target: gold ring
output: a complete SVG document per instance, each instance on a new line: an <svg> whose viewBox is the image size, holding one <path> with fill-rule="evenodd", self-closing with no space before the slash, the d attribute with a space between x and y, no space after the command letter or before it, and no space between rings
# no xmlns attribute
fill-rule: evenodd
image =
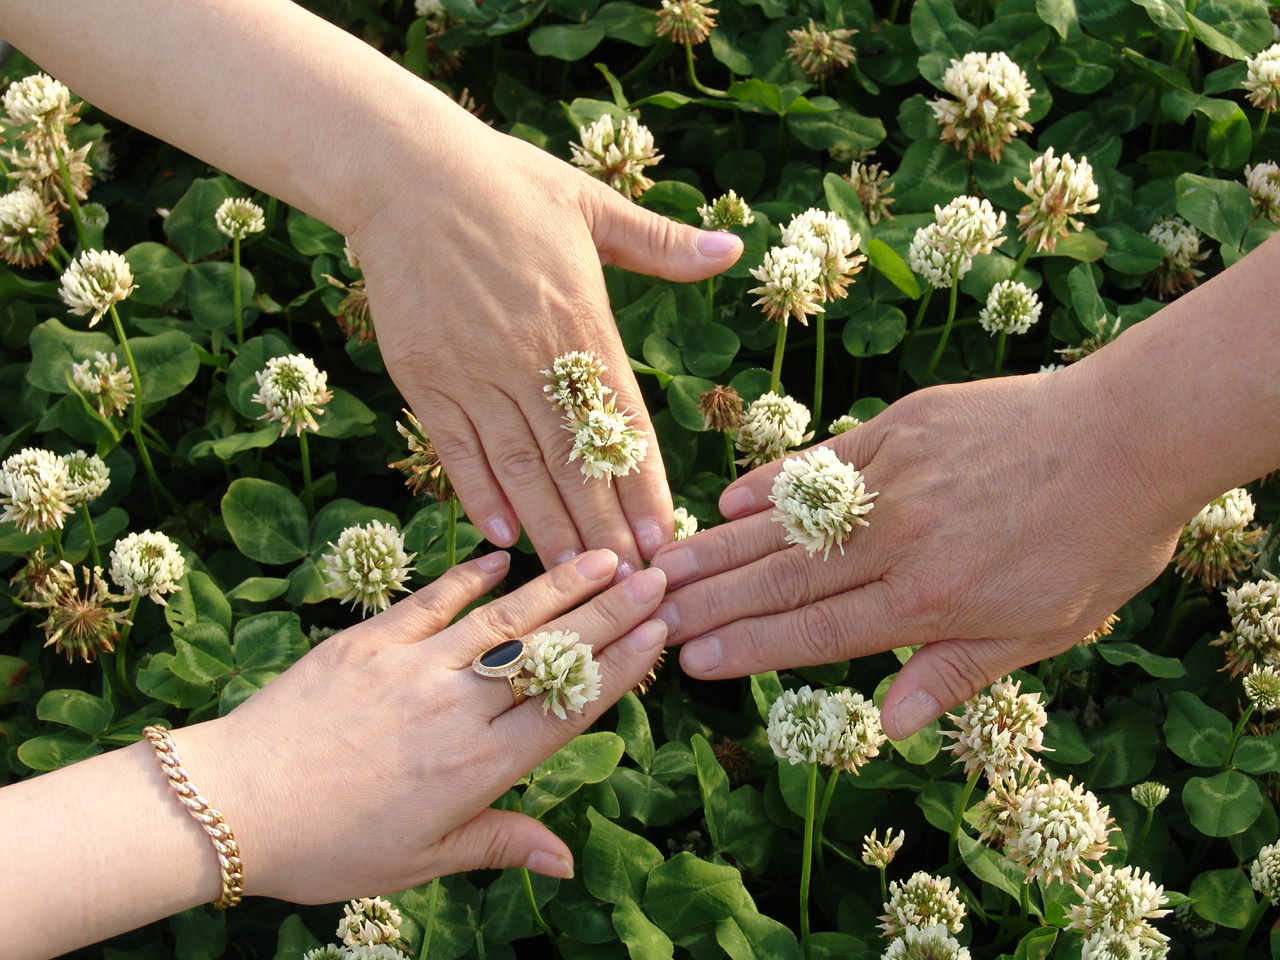
<svg viewBox="0 0 1280 960"><path fill-rule="evenodd" d="M475 657L471 668L477 675L487 679L506 679L509 685L516 705L522 703L527 696L518 678L524 669L527 652L527 642L523 639L514 639L501 642Z"/></svg>

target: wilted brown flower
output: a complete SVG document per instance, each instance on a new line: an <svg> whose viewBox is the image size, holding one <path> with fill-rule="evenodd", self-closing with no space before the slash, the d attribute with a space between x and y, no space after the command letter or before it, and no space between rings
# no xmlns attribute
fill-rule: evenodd
<svg viewBox="0 0 1280 960"><path fill-rule="evenodd" d="M882 170L880 164L868 164L855 159L851 164L850 174L841 176L854 187L858 195L860 204L870 224L874 225L879 223L881 219L895 219L887 208L896 201L888 196L894 189L894 185L885 186L884 183L890 175L887 170Z"/></svg>
<svg viewBox="0 0 1280 960"><path fill-rule="evenodd" d="M126 602L126 597L111 594L100 567L83 567L82 574L83 585L77 585L74 578L51 604L34 604L48 610L48 617L43 625L47 638L45 646L53 646L71 662L77 655L87 664L100 653L113 651L122 625L129 623L126 611L113 608L110 604Z"/></svg>
<svg viewBox="0 0 1280 960"><path fill-rule="evenodd" d="M696 45L705 41L717 24L712 16L720 11L699 0L662 0L662 8L657 13L657 26L655 31L658 36L667 36L673 43L680 44Z"/></svg>
<svg viewBox="0 0 1280 960"><path fill-rule="evenodd" d="M851 29L840 29L828 30L818 26L811 18L807 28L788 30L788 37L793 41L786 51L794 62L813 80L820 80L851 64L855 58L855 51L847 41L858 31Z"/></svg>
<svg viewBox="0 0 1280 960"><path fill-rule="evenodd" d="M389 468L400 470L407 477L405 485L415 495L425 490L438 501L445 502L454 496L454 491L442 464L422 426L413 413L404 408L403 412L409 422L409 427L397 421L397 430L406 440L410 454L402 460L388 464Z"/></svg>
<svg viewBox="0 0 1280 960"><path fill-rule="evenodd" d="M732 386L718 385L700 395L698 402L698 410L704 415L704 429L727 433L736 431L744 416L744 405L742 397Z"/></svg>

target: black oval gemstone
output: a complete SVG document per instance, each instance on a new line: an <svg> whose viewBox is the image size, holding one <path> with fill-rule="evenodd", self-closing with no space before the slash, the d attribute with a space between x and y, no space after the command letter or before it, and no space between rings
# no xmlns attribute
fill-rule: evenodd
<svg viewBox="0 0 1280 960"><path fill-rule="evenodd" d="M481 666L492 669L498 669L510 665L521 656L524 646L523 641L517 639L503 642L491 648L480 657Z"/></svg>

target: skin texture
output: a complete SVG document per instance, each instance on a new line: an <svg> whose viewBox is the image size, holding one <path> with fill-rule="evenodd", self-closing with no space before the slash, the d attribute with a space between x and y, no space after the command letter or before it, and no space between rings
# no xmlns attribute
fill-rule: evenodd
<svg viewBox="0 0 1280 960"><path fill-rule="evenodd" d="M285 0L108 0L94 4L0 0L0 28L5 38L95 106L318 218L348 237L363 266L374 323L389 373L432 438L469 517L500 547L515 544L522 523L548 566L592 546L618 552L620 577L636 569L672 536L672 505L651 427L613 321L599 265L610 264L683 282L704 279L728 268L741 253L741 241L727 233L701 231L645 210L565 162L483 124L444 94L354 37ZM610 484L584 484L578 465L566 462L572 441L540 389L553 358L572 350L593 350L606 358L606 381L652 442L644 469Z"/></svg>
<svg viewBox="0 0 1280 960"><path fill-rule="evenodd" d="M910 394L864 425L825 443L865 473L867 489L880 491L864 527L826 561L788 544L767 500L779 463L755 469L724 491L719 506L730 522L660 550L653 563L667 573L672 590L660 611L688 674L714 679L831 661L920 644L885 696L882 720L890 737L904 738L1016 667L1056 654L1082 639L1165 568L1183 524L1213 498L1280 465L1280 388L1273 373L1280 358L1280 328L1269 289L1280 263L1280 245L1273 239L1216 278L1129 330L1105 348L1060 372L935 387Z"/></svg>
<svg viewBox="0 0 1280 960"><path fill-rule="evenodd" d="M459 566L386 612L328 639L226 717L174 731L173 737L191 779L233 828L245 864L245 893L314 904L402 889L442 875L478 868L523 866L554 877L572 876L572 855L562 841L539 822L516 813L486 808L514 782L583 730L651 668L665 640L665 626L651 617L666 584L660 570L645 570L606 590L616 570L616 555L594 550L448 625L462 608L496 586L507 570L506 554L494 554ZM41 903L41 910L10 911L4 955L18 959L50 957L218 897L220 883L210 842L168 789L150 745L139 743L0 790L0 824L27 824L31 829L7 829L0 895L7 903ZM603 675L601 697L564 721L542 711L540 696L515 707L507 682L477 677L471 659L499 642L544 628L575 630L592 648Z"/></svg>

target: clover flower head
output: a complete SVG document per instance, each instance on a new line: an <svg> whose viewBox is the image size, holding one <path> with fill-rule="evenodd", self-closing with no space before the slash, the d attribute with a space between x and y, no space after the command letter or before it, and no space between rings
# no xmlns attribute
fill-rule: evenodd
<svg viewBox="0 0 1280 960"><path fill-rule="evenodd" d="M1280 223L1280 165L1269 161L1245 166L1245 184L1250 196L1254 215L1265 218L1274 223Z"/></svg>
<svg viewBox="0 0 1280 960"><path fill-rule="evenodd" d="M895 219L887 208L897 200L888 196L894 189L894 184L884 184L890 175L888 171L882 169L880 164L870 164L860 160L852 160L850 174L841 176L852 185L857 193L861 207L870 224L874 226L884 219Z"/></svg>
<svg viewBox="0 0 1280 960"><path fill-rule="evenodd" d="M1148 922L1168 915L1171 911L1162 908L1166 900L1162 886L1153 882L1149 874L1129 865L1118 869L1110 865L1103 865L1084 889L1074 886L1082 901L1072 907L1068 927L1087 937L1099 933L1117 935L1148 944L1163 951L1168 938L1154 929Z"/></svg>
<svg viewBox="0 0 1280 960"><path fill-rule="evenodd" d="M704 415L704 429L727 433L731 433L737 430L744 417L744 406L742 397L732 386L718 385L705 392L698 398L698 411Z"/></svg>
<svg viewBox="0 0 1280 960"><path fill-rule="evenodd" d="M73 507L95 500L106 492L110 484L110 471L104 461L97 455L78 450L62 457L67 469L67 478L64 487L67 503Z"/></svg>
<svg viewBox="0 0 1280 960"><path fill-rule="evenodd" d="M92 173L87 157L94 143L88 142L74 149L68 146L63 126L57 125L50 130L38 125L27 129L19 135L25 140L25 149L6 150L4 157L11 167L9 176L18 184L34 191L54 210L65 210L70 208L63 172L64 166L72 195L81 203L87 200Z"/></svg>
<svg viewBox="0 0 1280 960"><path fill-rule="evenodd" d="M954 753L956 762L962 763L966 777L981 768L990 782L1012 778L1022 769L1039 770L1043 768L1034 753L1044 751L1043 730L1047 722L1047 715L1039 693L1020 693L1020 682L1007 677L991 685L990 690L966 701L960 716L948 715L958 730L943 730L942 734L955 740L944 748Z"/></svg>
<svg viewBox="0 0 1280 960"><path fill-rule="evenodd" d="M1157 219L1145 236L1163 248L1164 254L1160 263L1144 280L1144 287L1153 291L1159 299L1171 299L1187 289L1194 287L1204 273L1195 266L1209 255L1207 251L1201 252L1201 236L1198 230L1182 218L1173 214L1166 214Z"/></svg>
<svg viewBox="0 0 1280 960"><path fill-rule="evenodd" d="M786 50L789 56L811 80L818 81L850 65L855 59L855 50L847 41L858 31L853 29L827 29L820 27L811 19L807 27L787 31L792 42Z"/></svg>
<svg viewBox="0 0 1280 960"><path fill-rule="evenodd" d="M1168 797L1170 792L1168 787L1164 784L1156 781L1145 781L1135 785L1131 789L1131 795L1134 801L1147 810L1153 810L1164 802Z"/></svg>
<svg viewBox="0 0 1280 960"><path fill-rule="evenodd" d="M567 712L582 713L586 705L599 697L601 687L599 666L594 659L590 645L581 642L577 632L557 630L532 634L529 638L525 664L526 675L515 679L529 697L545 694L542 705L543 713L551 712L562 720L567 719Z"/></svg>
<svg viewBox="0 0 1280 960"><path fill-rule="evenodd" d="M372 320L366 287L364 279L358 279L348 286L339 282L339 286L346 291L346 295L336 308L335 319L340 330L347 337L355 336L360 346L377 340L376 329Z"/></svg>
<svg viewBox="0 0 1280 960"><path fill-rule="evenodd" d="M424 18L439 17L445 15L445 9L443 5L443 0L414 0L415 12L418 17Z"/></svg>
<svg viewBox="0 0 1280 960"><path fill-rule="evenodd" d="M853 282L853 278L861 269L866 257L855 252L861 241L861 234L853 233L845 220L836 214L812 208L796 216L782 230L782 244L805 250L817 257L821 265L819 280L821 300L843 299L847 294L847 286Z"/></svg>
<svg viewBox="0 0 1280 960"><path fill-rule="evenodd" d="M1158 947L1153 944L1149 945L1143 941L1121 933L1100 930L1084 938L1081 945L1081 960L1160 960L1167 954L1167 944L1161 942Z"/></svg>
<svg viewBox="0 0 1280 960"><path fill-rule="evenodd" d="M1021 131L1031 131L1031 125L1022 119L1030 109L1030 97L1036 92L1028 83L1025 72L1003 52L992 53L970 52L960 60L952 60L943 77L943 87L955 99L937 98L929 103L935 118L942 127L941 139L965 150L970 158L979 153L985 153L999 163L1004 147Z"/></svg>
<svg viewBox="0 0 1280 960"><path fill-rule="evenodd" d="M749 405L739 426L735 447L745 455L736 463L749 467L760 466L779 458L812 438L812 431L806 431L812 417L809 409L794 398L767 392Z"/></svg>
<svg viewBox="0 0 1280 960"><path fill-rule="evenodd" d="M657 153L651 131L632 116L627 116L616 129L612 115L605 114L589 126L579 128L580 143L570 143L571 162L630 198L639 198L654 182L643 173L644 169L654 165L662 159L662 155Z"/></svg>
<svg viewBox="0 0 1280 960"><path fill-rule="evenodd" d="M1115 614L1109 614L1101 624L1080 640L1080 646L1089 646L1097 643L1102 638L1111 635L1114 629L1115 625L1119 623L1121 618Z"/></svg>
<svg viewBox="0 0 1280 960"><path fill-rule="evenodd" d="M15 126L34 124L49 131L59 130L71 116L71 91L59 81L42 72L26 77L11 84L4 94L3 105L10 125Z"/></svg>
<svg viewBox="0 0 1280 960"><path fill-rule="evenodd" d="M397 421L396 429L406 441L410 453L404 459L388 464L389 468L399 470L406 475L405 485L415 495L425 490L438 501L446 502L455 494L441 461L418 419L408 409L402 409L409 426Z"/></svg>
<svg viewBox="0 0 1280 960"><path fill-rule="evenodd" d="M1226 591L1226 606L1232 622L1232 629L1224 632L1210 644L1225 647L1224 655L1227 662L1225 668L1233 678L1243 674L1256 663L1266 666L1280 667L1280 581L1269 577L1261 580L1246 582L1237 588L1228 587Z"/></svg>
<svg viewBox="0 0 1280 960"><path fill-rule="evenodd" d="M20 186L15 190L0 196L0 256L9 264L25 268L43 263L57 244L60 225L56 211L39 193L27 186Z"/></svg>
<svg viewBox="0 0 1280 960"><path fill-rule="evenodd" d="M667 36L673 43L695 45L705 41L717 24L713 17L719 10L709 6L701 0L662 0L662 7L657 13L657 26L655 31L658 36Z"/></svg>
<svg viewBox="0 0 1280 960"><path fill-rule="evenodd" d="M75 588L74 568L65 560L49 561L45 555L45 549L42 545L29 555L24 565L10 581L15 596L27 606L46 608L56 603L59 597Z"/></svg>
<svg viewBox="0 0 1280 960"><path fill-rule="evenodd" d="M1096 213L1100 207L1096 202L1098 191L1091 166L1085 156L1075 161L1068 152L1059 157L1050 148L1031 162L1028 181L1025 185L1015 177L1014 183L1030 200L1018 213L1018 226L1025 242L1035 244L1036 250L1054 251L1059 239L1068 236L1071 228L1083 230L1083 222L1075 218L1082 215Z"/></svg>
<svg viewBox="0 0 1280 960"><path fill-rule="evenodd" d="M68 473L65 461L47 449L32 447L23 449L5 459L0 466L0 521L12 522L28 533L43 531L56 528L61 529L66 518L73 510L67 494Z"/></svg>
<svg viewBox="0 0 1280 960"><path fill-rule="evenodd" d="M299 437L304 429L313 431L318 430L317 416L323 414L324 408L334 397L327 385L327 374L319 370L310 358L301 353L269 358L264 368L254 374L259 388L251 399L267 409L258 419L281 422L281 437L292 428Z"/></svg>
<svg viewBox="0 0 1280 960"><path fill-rule="evenodd" d="M73 313L81 316L93 313L88 326L93 327L111 307L127 298L137 287L130 267L124 256L113 251L90 250L81 252L62 275L60 295Z"/></svg>
<svg viewBox="0 0 1280 960"><path fill-rule="evenodd" d="M834 437L851 430L862 425L862 421L851 415L847 414L839 417L832 421L828 428L829 434Z"/></svg>
<svg viewBox="0 0 1280 960"><path fill-rule="evenodd" d="M808 316L825 311L822 305L824 267L821 259L808 250L793 246L774 246L767 252L760 266L750 269L751 276L761 282L762 286L751 288L748 292L761 295L752 305L761 306L768 319L786 324L792 317L807 326Z"/></svg>
<svg viewBox="0 0 1280 960"><path fill-rule="evenodd" d="M323 556L324 572L327 588L343 603L360 604L362 618L372 612L377 613L391 606L391 595L398 591L407 591L405 584L411 573L411 564L416 554L405 552L403 534L391 525L374 520L366 524L346 527Z"/></svg>
<svg viewBox="0 0 1280 960"><path fill-rule="evenodd" d="M69 573L60 590L43 598L44 602L36 604L47 609L48 615L42 626L46 636L45 646L53 646L55 651L65 655L69 664L77 655L84 663L90 663L102 652L112 652L120 634L120 626L128 623L127 612L111 606L128 599L111 593L103 576L102 567L82 567L81 583L77 583L73 574Z"/></svg>
<svg viewBox="0 0 1280 960"><path fill-rule="evenodd" d="M1020 281L1004 280L995 284L990 291L985 306L980 310L979 317L981 327L989 333L1023 334L1041 317L1042 305L1036 293Z"/></svg>
<svg viewBox="0 0 1280 960"><path fill-rule="evenodd" d="M1098 323L1098 333L1084 339L1078 346L1059 348L1054 350L1068 363L1073 363L1095 352L1116 339L1121 331L1122 319L1118 316L1113 319L1104 316Z"/></svg>
<svg viewBox="0 0 1280 960"><path fill-rule="evenodd" d="M951 878L941 878L918 870L906 882L892 881L889 885L889 899L884 905L885 912L880 918L879 928L886 939L902 938L908 927L927 928L940 925L952 935L961 933L966 910L957 892L951 888Z"/></svg>
<svg viewBox="0 0 1280 960"><path fill-rule="evenodd" d="M1255 503L1244 488L1235 488L1216 498L1198 512L1184 527L1180 534L1179 549L1174 558L1176 569L1185 577L1198 579L1206 589L1217 588L1224 580L1233 580L1248 568L1256 555L1255 545L1263 533L1260 529L1248 529L1255 516Z"/></svg>
<svg viewBox="0 0 1280 960"><path fill-rule="evenodd" d="M795 690L787 690L771 704L767 724L767 734L771 749L776 757L787 760L790 764L822 762L831 755L842 733L843 722L839 712L825 706L829 695L823 690L815 691L807 685Z"/></svg>
<svg viewBox="0 0 1280 960"><path fill-rule="evenodd" d="M1246 79L1242 85L1248 92L1247 99L1255 107L1268 113L1275 111L1280 104L1280 44L1274 44L1248 59L1246 67Z"/></svg>
<svg viewBox="0 0 1280 960"><path fill-rule="evenodd" d="M689 513L685 507L677 507L674 511L674 541L684 540L696 533L698 529L698 518Z"/></svg>
<svg viewBox="0 0 1280 960"><path fill-rule="evenodd" d="M234 240L242 240L265 229L264 210L252 201L242 198L228 198L222 202L215 212L215 225L220 232Z"/></svg>
<svg viewBox="0 0 1280 960"><path fill-rule="evenodd" d="M615 409L615 398L611 397L606 403L589 410L578 419L572 419L562 426L574 434L574 441L568 460L569 464L580 459L584 483L588 479L604 479L609 483L614 476L623 477L636 470L647 455L649 442L642 432L630 426L633 414Z"/></svg>
<svg viewBox="0 0 1280 960"><path fill-rule="evenodd" d="M339 936L347 947L381 944L396 946L406 942L400 932L401 917L398 911L387 901L379 897L369 898L352 899L344 908L344 917L340 920L335 936Z"/></svg>
<svg viewBox="0 0 1280 960"><path fill-rule="evenodd" d="M996 212L987 199L963 195L944 206L935 206L935 222L917 230L909 246L908 257L912 270L922 276L935 288L948 288L963 278L972 266L972 259L976 254L988 254L1005 239L1001 233L1006 223L1005 213Z"/></svg>
<svg viewBox="0 0 1280 960"><path fill-rule="evenodd" d="M1175 927L1188 933L1199 940L1212 935L1217 930L1214 922L1201 917L1195 912L1192 903L1184 902L1175 907L1173 913L1173 922Z"/></svg>
<svg viewBox="0 0 1280 960"><path fill-rule="evenodd" d="M1253 889L1275 905L1280 903L1280 843L1273 843L1262 848L1258 853L1250 869L1250 878Z"/></svg>
<svg viewBox="0 0 1280 960"><path fill-rule="evenodd" d="M606 395L613 392L599 379L608 368L600 357L591 351L572 351L555 359L551 369L540 371L550 382L542 387L553 404L567 415L573 417L581 416L583 412L604 403Z"/></svg>
<svg viewBox="0 0 1280 960"><path fill-rule="evenodd" d="M1280 671L1272 666L1262 666L1255 664L1245 677L1243 683L1246 694L1257 709L1266 712L1280 709Z"/></svg>
<svg viewBox="0 0 1280 960"><path fill-rule="evenodd" d="M948 928L941 923L926 927L909 926L897 937L892 940L882 955L885 960L970 960L970 951L948 932Z"/></svg>
<svg viewBox="0 0 1280 960"><path fill-rule="evenodd" d="M398 949L388 944L358 944L352 947L348 947L343 955L343 960L405 960L405 954Z"/></svg>
<svg viewBox="0 0 1280 960"><path fill-rule="evenodd" d="M185 573L185 561L176 543L159 531L145 531L141 533L131 533L117 541L110 555L111 564L110 575L115 584L129 596L145 596L162 606L168 606L164 596L180 590L179 582Z"/></svg>
<svg viewBox="0 0 1280 960"><path fill-rule="evenodd" d="M827 757L823 758L823 763L836 769L856 774L860 767L879 754L879 747L883 745L887 738L881 726L880 712L873 702L859 693L848 690L839 690L828 694L824 705L825 709L835 712L839 719L837 736Z"/></svg>
<svg viewBox="0 0 1280 960"><path fill-rule="evenodd" d="M72 381L79 390L90 397L104 419L123 413L134 398L132 374L128 367L120 368L115 353L106 354L96 350L94 358L71 366Z"/></svg>
<svg viewBox="0 0 1280 960"><path fill-rule="evenodd" d="M706 229L726 230L733 226L749 226L756 220L747 202L731 189L710 203L698 207L698 212L702 219L702 226Z"/></svg>
<svg viewBox="0 0 1280 960"><path fill-rule="evenodd" d="M839 547L841 554L856 525L869 526L865 516L875 506L871 501L879 492L866 492L864 476L851 464L842 462L831 447L819 447L785 461L775 479L768 499L776 508L772 519L785 525L787 542L802 545L811 556L821 549L825 560L833 546Z"/></svg>
<svg viewBox="0 0 1280 960"><path fill-rule="evenodd" d="M1112 824L1108 807L1099 804L1094 794L1069 780L1053 779L1020 786L998 781L979 816L987 816L980 829L985 840L1000 840L1005 856L1026 868L1028 882L1035 879L1073 881L1080 872L1087 872L1087 862L1100 860L1112 847L1109 840Z"/></svg>
<svg viewBox="0 0 1280 960"><path fill-rule="evenodd" d="M895 837L893 828L887 828L883 841L877 838L878 831L874 830L863 838L861 857L864 864L883 870L892 862L905 839L905 833L899 831Z"/></svg>
<svg viewBox="0 0 1280 960"><path fill-rule="evenodd" d="M326 944L303 953L302 960L350 960L351 951L341 946L334 944Z"/></svg>
<svg viewBox="0 0 1280 960"><path fill-rule="evenodd" d="M109 210L102 204L94 202L82 204L80 208L81 218L86 226L105 228L110 220Z"/></svg>

